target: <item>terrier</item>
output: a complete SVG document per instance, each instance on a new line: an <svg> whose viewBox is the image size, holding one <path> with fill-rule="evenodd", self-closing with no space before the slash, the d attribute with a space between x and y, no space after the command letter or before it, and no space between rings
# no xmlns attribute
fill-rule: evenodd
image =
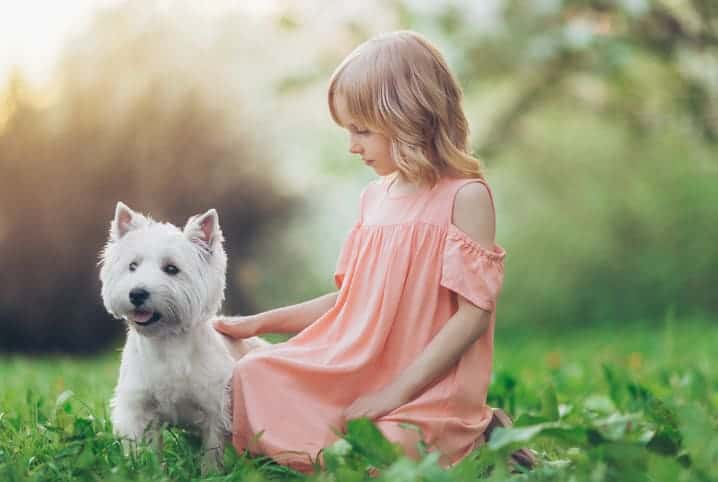
<svg viewBox="0 0 718 482"><path fill-rule="evenodd" d="M101 255L102 298L105 308L114 317L126 320L128 327L126 344L123 350L118 383L111 403L111 418L116 434L123 438L127 451L136 441L147 440L162 454L162 424L177 425L198 431L202 440L203 454L201 466L204 473L221 469L224 446L231 433L231 405L229 385L235 360L250 349L267 344L258 338L231 342L214 330L210 321L218 312L224 299L227 260L217 212L213 209L189 219L183 229L168 223L160 223L135 212L119 201L111 226L109 239Z"/></svg>

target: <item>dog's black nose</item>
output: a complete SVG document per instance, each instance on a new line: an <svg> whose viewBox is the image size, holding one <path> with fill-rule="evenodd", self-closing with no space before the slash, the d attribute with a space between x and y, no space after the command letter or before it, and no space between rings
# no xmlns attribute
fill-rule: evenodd
<svg viewBox="0 0 718 482"><path fill-rule="evenodd" d="M142 305L149 297L150 293L144 289L140 288L136 288L130 291L129 296L130 300L133 305L138 306Z"/></svg>

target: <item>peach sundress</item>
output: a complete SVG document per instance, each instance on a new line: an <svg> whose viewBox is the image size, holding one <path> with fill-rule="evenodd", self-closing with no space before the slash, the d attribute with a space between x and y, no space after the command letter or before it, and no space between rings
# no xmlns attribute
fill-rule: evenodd
<svg viewBox="0 0 718 482"><path fill-rule="evenodd" d="M442 178L434 187L395 197L382 179L371 183L361 192L359 218L344 243L336 267L335 280L339 293L334 307L289 341L251 352L237 363L233 375L233 444L237 450L267 455L298 470L309 471L323 449L338 439L342 411L358 397L377 391L397 377L422 351L457 310L456 292L492 315L488 330L465 352L455 366L416 395L413 400L374 420L387 438L402 445L408 453L414 453L418 432L399 427L400 422L418 426L430 450L440 450L443 465L454 464L484 440L481 436L491 420L491 409L485 404L491 374L496 302L502 285L505 251L499 246L486 250L451 222L455 194L465 183L480 182L491 192L483 179Z"/></svg>

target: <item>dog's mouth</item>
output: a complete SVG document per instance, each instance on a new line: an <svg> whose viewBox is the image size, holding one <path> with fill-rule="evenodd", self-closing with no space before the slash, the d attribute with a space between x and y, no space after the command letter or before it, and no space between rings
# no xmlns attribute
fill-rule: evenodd
<svg viewBox="0 0 718 482"><path fill-rule="evenodd" d="M141 326L147 326L152 324L160 320L162 316L159 312L148 311L137 309L128 315L128 319L134 323Z"/></svg>

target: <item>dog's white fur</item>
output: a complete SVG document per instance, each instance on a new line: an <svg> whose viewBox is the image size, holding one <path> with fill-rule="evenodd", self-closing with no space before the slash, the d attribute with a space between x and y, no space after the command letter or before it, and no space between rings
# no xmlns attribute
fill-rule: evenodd
<svg viewBox="0 0 718 482"><path fill-rule="evenodd" d="M203 442L203 471L214 470L221 465L224 444L231 430L228 384L232 375L233 359L241 355L211 326L210 319L216 315L224 299L227 260L217 213L214 209L190 218L182 230L168 223L159 223L133 211L122 203L118 203L107 243L101 257L102 298L106 309L114 316L128 321L127 340L122 355L119 379L111 405L111 416L115 432L124 439L132 442L145 438L161 448L161 426L166 423L198 430ZM134 301L129 295L135 290Z"/></svg>

